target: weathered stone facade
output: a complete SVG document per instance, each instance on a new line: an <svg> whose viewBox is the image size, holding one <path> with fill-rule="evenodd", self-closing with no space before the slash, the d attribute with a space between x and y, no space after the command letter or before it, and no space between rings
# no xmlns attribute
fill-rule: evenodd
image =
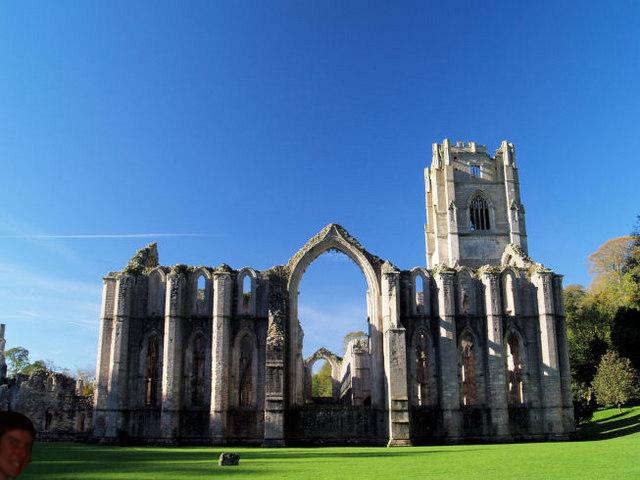
<svg viewBox="0 0 640 480"><path fill-rule="evenodd" d="M66 375L45 370L39 370L29 375L19 374L7 380L5 384L0 386L0 410L7 410L21 412L31 419L38 433L38 440L85 440L89 438L92 430L93 403L91 397L83 395L81 383Z"/></svg>
<svg viewBox="0 0 640 480"><path fill-rule="evenodd" d="M513 146L504 141L494 158L486 155L486 149L473 143L451 146L448 141L435 146L432 167L426 170L427 210L427 250L432 269L420 267L405 271L370 253L340 226L331 223L314 236L285 264L260 272L250 268L159 266L155 243L138 252L124 270L104 277L93 436L103 441L218 443L243 442L274 446L301 443L369 443L394 445L472 439L505 441L522 438L564 438L574 430L562 294L562 278L527 257L526 234ZM360 267L367 281L368 338L351 340L343 358L323 349L304 360L302 353L303 334L298 317L298 288L305 270L320 255L333 249L344 253ZM326 359L332 366L332 401L319 403L310 396L311 367L317 359Z"/></svg>
<svg viewBox="0 0 640 480"><path fill-rule="evenodd" d="M36 370L29 375L21 374L6 378L7 367L5 359L5 324L0 324L0 411L16 411L24 414L31 419L38 433L38 440L85 440L89 438L92 430L93 400L90 395L84 395L83 381L74 379L65 374L53 372L44 369Z"/></svg>

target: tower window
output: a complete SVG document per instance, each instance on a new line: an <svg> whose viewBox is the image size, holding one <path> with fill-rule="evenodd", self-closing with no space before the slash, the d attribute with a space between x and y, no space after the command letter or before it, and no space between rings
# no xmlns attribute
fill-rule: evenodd
<svg viewBox="0 0 640 480"><path fill-rule="evenodd" d="M474 231L483 230L490 230L489 209L487 201L482 196L476 196L471 203L469 208L470 224L470 229Z"/></svg>
<svg viewBox="0 0 640 480"><path fill-rule="evenodd" d="M475 164L471 164L470 167L470 172L472 176L479 177L481 176L481 170L479 165Z"/></svg>

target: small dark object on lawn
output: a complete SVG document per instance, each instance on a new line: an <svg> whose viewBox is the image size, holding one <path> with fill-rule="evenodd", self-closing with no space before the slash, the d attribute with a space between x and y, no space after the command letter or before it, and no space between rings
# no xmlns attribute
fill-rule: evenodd
<svg viewBox="0 0 640 480"><path fill-rule="evenodd" d="M220 454L219 461L219 466L235 466L239 464L240 456L236 453L224 452Z"/></svg>

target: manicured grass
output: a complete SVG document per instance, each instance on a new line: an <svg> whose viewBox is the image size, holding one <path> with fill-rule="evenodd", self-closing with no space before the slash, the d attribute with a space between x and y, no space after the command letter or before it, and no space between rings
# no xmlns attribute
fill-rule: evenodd
<svg viewBox="0 0 640 480"><path fill-rule="evenodd" d="M613 479L640 478L640 406L619 412L615 409L599 411L590 424L581 429L582 441L491 445L464 445L400 448L368 447L347 447L266 449L227 447L227 451L238 451L241 456L240 467L217 467L217 458L222 449L217 447L152 448L148 447L103 447L91 445L61 443L37 444L34 451L34 459L21 478L74 479L191 479L227 477L237 479L346 479L353 478L485 479L490 476L494 478L541 479Z"/></svg>

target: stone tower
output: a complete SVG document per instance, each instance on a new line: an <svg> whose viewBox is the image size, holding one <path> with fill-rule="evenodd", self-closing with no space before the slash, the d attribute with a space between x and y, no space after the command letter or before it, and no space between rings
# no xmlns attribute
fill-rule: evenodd
<svg viewBox="0 0 640 480"><path fill-rule="evenodd" d="M453 146L447 138L440 145L434 142L431 167L425 169L426 208L427 224L425 229L427 261L431 268L440 265L452 267L457 265L475 268L487 264L500 264L503 253L509 243L519 247L523 253L527 254L527 240L523 206L521 202L517 167L515 163L515 149L513 144L503 140L494 157L488 154L485 146L472 142L458 142Z"/></svg>

